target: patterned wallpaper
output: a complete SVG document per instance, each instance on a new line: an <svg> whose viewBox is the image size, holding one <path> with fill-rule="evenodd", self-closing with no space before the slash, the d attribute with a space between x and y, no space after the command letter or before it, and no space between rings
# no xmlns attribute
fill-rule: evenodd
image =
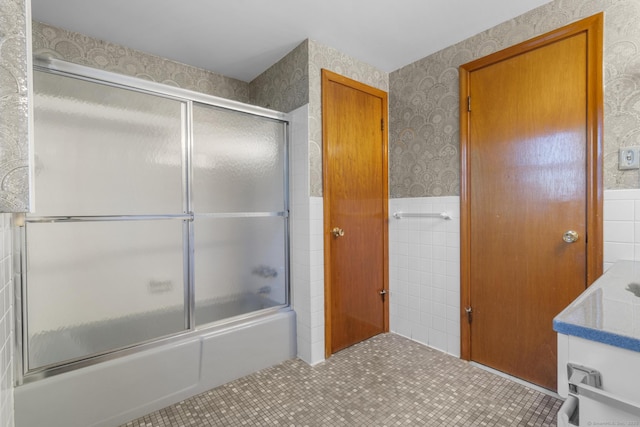
<svg viewBox="0 0 640 427"><path fill-rule="evenodd" d="M639 171L618 171L617 166L617 148L624 146L640 145L640 60L640 3L635 0L556 0L389 74L312 40L305 41L279 62L249 84L207 71L33 21L34 53L48 55L79 63L287 112L309 102L311 190L313 196L322 196L321 68L326 68L367 84L390 92L390 197L411 197L457 195L459 190L458 66L462 64L601 11L605 11L605 137L604 154L605 188L640 188ZM28 208L27 187L28 183L26 141L27 130L26 71L24 23L24 0L0 0L0 12L4 33L0 34L0 101L3 113L0 117L1 156L0 169L0 211L23 211Z"/></svg>
<svg viewBox="0 0 640 427"><path fill-rule="evenodd" d="M309 102L309 151L310 173L310 196L322 196L322 133L321 100L321 69L325 68L355 80L383 90L388 91L388 74L343 53L312 40L306 40L284 58L251 82L252 101L258 105L288 112Z"/></svg>
<svg viewBox="0 0 640 427"><path fill-rule="evenodd" d="M29 154L29 140L27 63L27 7L26 0L0 0L0 164L0 212L26 212L29 208L29 172L28 168Z"/></svg>
<svg viewBox="0 0 640 427"><path fill-rule="evenodd" d="M309 42L307 39L279 61L249 83L251 103L264 107L288 113L308 103L309 83Z"/></svg>
<svg viewBox="0 0 640 427"><path fill-rule="evenodd" d="M249 83L227 77L208 71L152 55L119 45L92 38L87 36L34 21L33 26L33 53L37 55L49 56L75 63L183 88L242 102L249 102Z"/></svg>
<svg viewBox="0 0 640 427"><path fill-rule="evenodd" d="M390 74L390 193L393 198L454 195L459 195L459 130L458 99L459 93L458 66L601 11L605 11L604 82L604 185L607 189L640 188L640 171L618 171L617 166L617 149L623 146L640 145L640 20L640 3L636 0L556 0L400 69Z"/></svg>

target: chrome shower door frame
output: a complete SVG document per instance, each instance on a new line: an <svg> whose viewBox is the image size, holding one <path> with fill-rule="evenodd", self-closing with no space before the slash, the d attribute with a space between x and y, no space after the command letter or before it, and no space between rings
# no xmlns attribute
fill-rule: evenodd
<svg viewBox="0 0 640 427"><path fill-rule="evenodd" d="M214 96L96 69L50 58L34 57L34 70L171 99L181 102L182 120L181 130L182 140L182 214L152 215L51 216L31 216L19 214L13 216L14 242L14 290L16 331L15 344L19 357L15 357L15 384L19 385L159 346L200 334L205 330L209 332L245 322L249 319L268 315L281 310L290 304L289 228L289 135L288 116L283 113ZM183 276L184 298L184 331L128 346L85 356L33 369L29 367L28 305L27 248L26 223L57 223L123 221L183 221ZM284 286L285 302L281 305L237 316L206 325L196 325L195 312L196 299L194 273L194 221L192 185L193 179L192 155L193 151L193 102L271 120L283 124L283 188L284 210L277 212L244 212L212 215L221 218L248 217L284 217Z"/></svg>

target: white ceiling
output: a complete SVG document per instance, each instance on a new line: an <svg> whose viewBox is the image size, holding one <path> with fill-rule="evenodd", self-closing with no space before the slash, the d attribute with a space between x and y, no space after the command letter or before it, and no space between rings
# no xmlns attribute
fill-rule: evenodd
<svg viewBox="0 0 640 427"><path fill-rule="evenodd" d="M550 1L545 0L172 0L32 0L32 16L36 20L202 68L245 81L250 81L279 60L308 37L385 71L390 72Z"/></svg>

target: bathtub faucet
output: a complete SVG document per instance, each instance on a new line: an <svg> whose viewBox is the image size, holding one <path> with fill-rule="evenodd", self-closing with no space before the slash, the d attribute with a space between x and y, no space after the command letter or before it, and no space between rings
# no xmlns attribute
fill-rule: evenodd
<svg viewBox="0 0 640 427"><path fill-rule="evenodd" d="M278 273L276 269L275 268L263 265L259 265L261 266L254 267L252 271L252 274L264 278L273 278L277 277Z"/></svg>
<svg viewBox="0 0 640 427"><path fill-rule="evenodd" d="M269 286L264 286L260 288L259 287L258 294L261 295L266 295L270 294L271 290L271 287Z"/></svg>

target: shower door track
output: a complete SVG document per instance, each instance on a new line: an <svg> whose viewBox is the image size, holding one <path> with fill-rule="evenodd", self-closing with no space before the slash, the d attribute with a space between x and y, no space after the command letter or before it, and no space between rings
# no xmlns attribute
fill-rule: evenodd
<svg viewBox="0 0 640 427"><path fill-rule="evenodd" d="M167 214L165 215L115 215L93 216L51 216L29 217L25 218L25 222L32 223L60 223L83 222L134 221L161 220L194 220L194 214Z"/></svg>
<svg viewBox="0 0 640 427"><path fill-rule="evenodd" d="M281 211L279 212L242 212L220 213L201 213L153 215L115 215L93 216L47 216L25 217L24 222L33 223L60 223L83 222L98 222L121 221L135 221L158 220L184 220L193 221L196 217L209 218L243 218L266 217L283 217L288 218L288 211Z"/></svg>
<svg viewBox="0 0 640 427"><path fill-rule="evenodd" d="M187 102L195 102L248 114L276 120L281 122L288 123L288 114L261 107L202 93L187 89L171 86L139 78L93 68L64 61L49 57L35 55L33 59L33 66L34 70L63 75L79 79L132 90Z"/></svg>
<svg viewBox="0 0 640 427"><path fill-rule="evenodd" d="M33 66L35 70L176 100L184 103L183 116L187 118L183 123L183 206L184 214L99 215L26 216L22 214L14 214L14 246L20 248L18 256L19 265L16 269L15 314L16 325L15 342L17 352L22 356L15 359L15 385L22 385L59 374L194 337L206 332L211 333L264 318L278 312L290 310L289 188L289 141L288 114L186 89L170 86L155 82L110 72L46 57L34 56ZM27 264L25 223L125 222L130 221L162 221L167 220L183 220L183 248L185 284L185 329L179 332L126 346L45 366L29 369L27 317L27 287L26 268ZM192 156L193 133L192 128L193 107L194 103L273 120L283 124L284 150L283 197L285 210L273 212L236 212L194 213L191 206ZM197 218L250 218L255 217L284 217L284 268L285 300L283 304L219 320L209 324L195 325L195 284L193 279L194 247L193 221Z"/></svg>

